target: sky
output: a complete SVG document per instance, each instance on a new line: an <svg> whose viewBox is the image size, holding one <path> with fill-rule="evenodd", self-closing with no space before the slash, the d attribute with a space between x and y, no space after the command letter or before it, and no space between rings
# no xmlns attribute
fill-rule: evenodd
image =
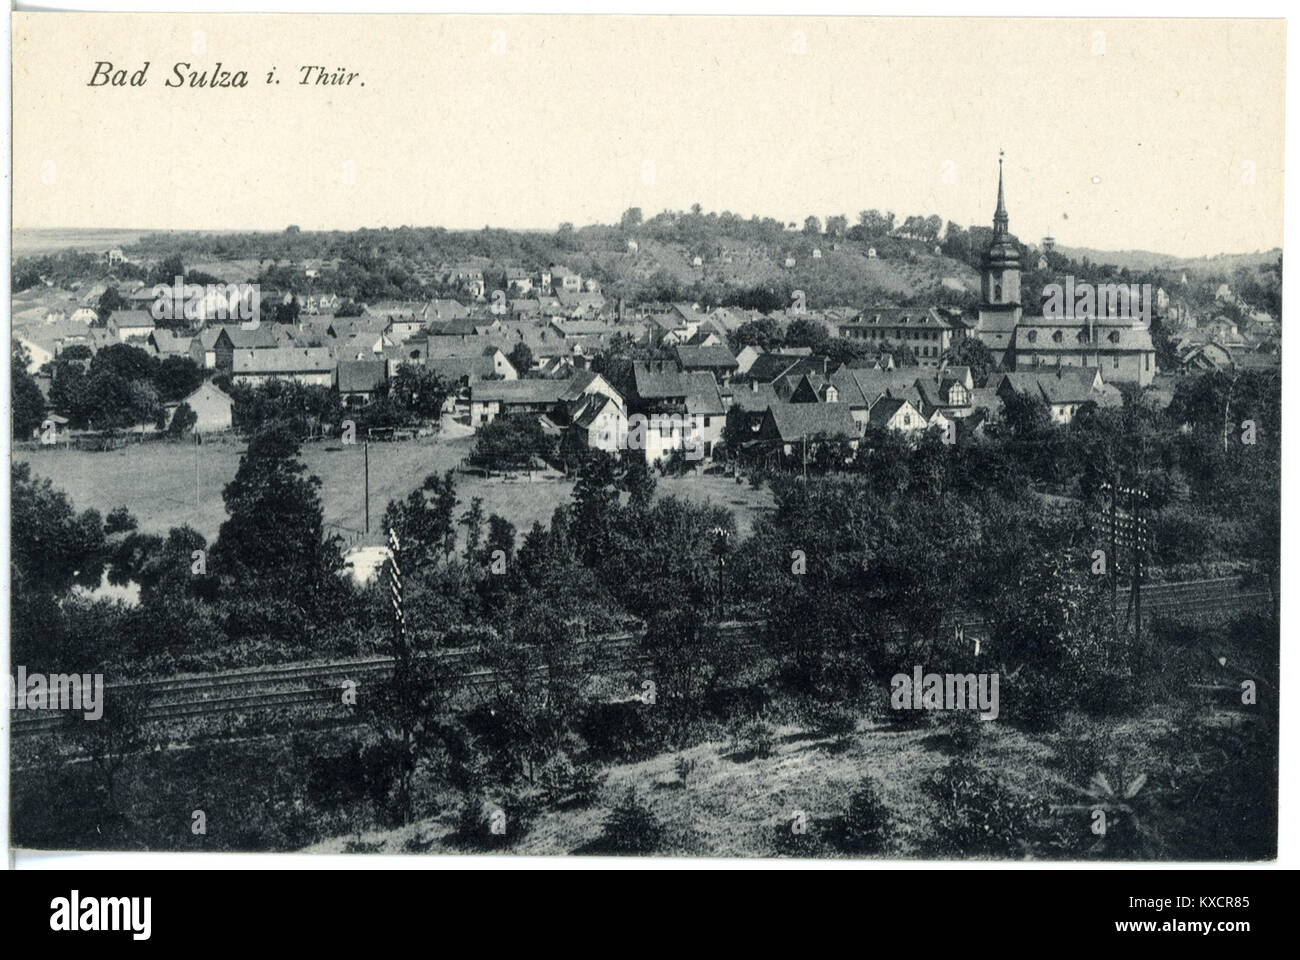
<svg viewBox="0 0 1300 960"><path fill-rule="evenodd" d="M315 229L412 226L541 228L615 221L624 208L725 210L798 221L873 208L987 225L994 211L998 150L1004 150L1011 230L1028 243L1050 234L1062 245L1198 256L1281 247L1285 29L1281 21L994 19L301 16L18 14L14 17L13 214L16 228ZM247 73L247 88L166 88L177 62ZM99 60L131 73L150 62L144 86L88 86ZM315 64L356 74L350 85L302 85L301 66Z"/></svg>

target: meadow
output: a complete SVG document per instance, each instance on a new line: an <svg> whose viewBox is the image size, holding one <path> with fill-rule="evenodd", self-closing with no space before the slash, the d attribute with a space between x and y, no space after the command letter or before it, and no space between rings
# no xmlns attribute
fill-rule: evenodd
<svg viewBox="0 0 1300 960"><path fill-rule="evenodd" d="M220 492L235 475L246 444L235 436L211 439L197 447L188 443L154 443L129 446L118 451L94 452L57 448L14 451L14 462L28 462L36 475L50 478L55 487L64 491L78 510L92 508L104 512L123 505L135 516L142 531L162 535L186 523L212 542L227 516ZM379 544L385 540L380 525L387 502L405 497L430 474L457 468L473 447L473 436L450 438L434 437L369 445L371 535L365 536L364 448L321 443L305 443L299 457L321 482L320 492L326 528L341 533L351 545ZM571 500L573 482L552 471L536 472L532 478L458 474L457 489L462 511L478 496L487 515L497 513L514 524L521 537L536 521L548 525L555 507ZM772 507L769 490L756 490L720 474L659 479L658 492L675 494L694 501L711 501L735 511L740 535L748 535L757 516Z"/></svg>

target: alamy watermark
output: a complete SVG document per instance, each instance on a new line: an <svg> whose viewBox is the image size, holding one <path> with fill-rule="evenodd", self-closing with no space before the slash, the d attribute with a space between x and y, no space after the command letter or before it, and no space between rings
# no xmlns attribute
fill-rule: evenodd
<svg viewBox="0 0 1300 960"><path fill-rule="evenodd" d="M1150 328L1154 295L1151 284L1120 284L1114 283L1094 284L1067 276L1064 284L1046 284L1043 289L1042 315L1050 320L1108 320L1115 319L1131 321L1135 329Z"/></svg>
<svg viewBox="0 0 1300 960"><path fill-rule="evenodd" d="M155 298L150 310L154 320L239 320L244 329L256 329L260 324L260 308L261 302L260 285L255 283L188 284L178 274L171 285L158 283L151 290Z"/></svg>
<svg viewBox="0 0 1300 960"><path fill-rule="evenodd" d="M10 709L23 710L83 711L85 720L99 720L103 714L103 700L104 678L102 674L58 674L28 673L25 666L18 666L17 675L9 675L6 706Z"/></svg>
<svg viewBox="0 0 1300 960"><path fill-rule="evenodd" d="M924 672L924 667L917 665L911 675L900 673L891 677L891 707L896 710L908 709L921 710L979 710L981 720L995 720L999 714L999 675L995 673L941 674Z"/></svg>
<svg viewBox="0 0 1300 960"><path fill-rule="evenodd" d="M658 450L666 454L674 449L682 449L687 460L699 460L705 457L705 441L703 435L702 416L698 414L653 414L648 417L639 413L630 415L625 421L619 420L616 427L602 429L598 434L600 445L604 447L612 444L618 449L643 450Z"/></svg>

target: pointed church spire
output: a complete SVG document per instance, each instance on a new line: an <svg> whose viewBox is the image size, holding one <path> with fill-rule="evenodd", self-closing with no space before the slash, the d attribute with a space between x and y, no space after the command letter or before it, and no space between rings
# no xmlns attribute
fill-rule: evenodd
<svg viewBox="0 0 1300 960"><path fill-rule="evenodd" d="M1003 151L999 149L999 173L997 205L994 217L994 229L996 237L1004 235L1008 232L1009 222L1004 199L1003 176Z"/></svg>

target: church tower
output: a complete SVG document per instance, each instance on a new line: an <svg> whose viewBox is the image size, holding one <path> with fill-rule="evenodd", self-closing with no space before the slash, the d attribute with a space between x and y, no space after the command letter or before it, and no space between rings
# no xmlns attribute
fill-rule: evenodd
<svg viewBox="0 0 1300 960"><path fill-rule="evenodd" d="M1020 281L1021 275L1019 248L1009 232L1009 220L1005 203L1003 179L1003 158L1000 150L997 204L993 219L993 238L983 257L981 268L981 305L974 335L984 342L1000 366L1009 370L1014 364L1014 332L1022 316Z"/></svg>
<svg viewBox="0 0 1300 960"><path fill-rule="evenodd" d="M1000 152L997 203L993 221L993 239L983 258L982 269L982 284L983 304L992 307L1020 306L1020 294L1020 272L1019 249L1008 232L1009 220L1005 204L1002 164L1003 160Z"/></svg>

